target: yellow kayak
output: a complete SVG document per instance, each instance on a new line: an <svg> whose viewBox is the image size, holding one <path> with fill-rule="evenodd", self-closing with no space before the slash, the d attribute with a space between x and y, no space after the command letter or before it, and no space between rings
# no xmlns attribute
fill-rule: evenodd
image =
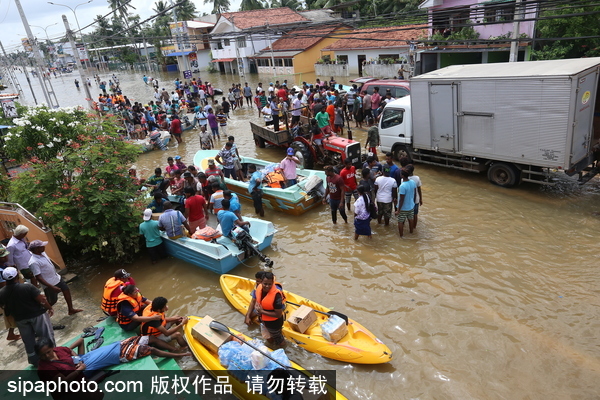
<svg viewBox="0 0 600 400"><path fill-rule="evenodd" d="M322 335L320 325L327 320L329 316L317 313L317 320L304 334L293 330L287 320L287 316L283 328L283 335L305 349L329 358L345 362L361 364L378 364L392 361L392 351L366 328L352 319L348 319L348 334L336 343L329 342ZM220 276L220 284L228 300L238 311L245 315L249 306L251 299L250 295L255 286L254 280L232 275L225 274ZM289 302L305 305L317 311L330 312L328 308L288 291L284 290L288 303L285 310L288 314L297 308Z"/></svg>
<svg viewBox="0 0 600 400"><path fill-rule="evenodd" d="M212 375L216 380L220 376L228 376L227 384L230 384L234 395L238 398L244 400L269 400L265 395L248 392L248 384L237 379L224 367L220 364L218 355L207 348L192 336L192 329L202 318L194 316L188 316L189 320L184 329L185 338L192 352L202 367ZM347 400L347 398L338 392L330 385L326 385L327 393L318 399L329 400ZM312 374L307 371L296 363L291 362L291 366L296 369L301 370L306 377L306 382ZM231 328L229 328L232 333L247 341L251 341L251 338Z"/></svg>

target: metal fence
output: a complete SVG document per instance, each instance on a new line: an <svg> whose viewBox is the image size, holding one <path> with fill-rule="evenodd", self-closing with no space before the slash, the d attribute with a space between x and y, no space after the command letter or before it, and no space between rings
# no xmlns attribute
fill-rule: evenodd
<svg viewBox="0 0 600 400"><path fill-rule="evenodd" d="M128 71L145 72L149 72L153 71L157 72L161 70L161 67L155 62L151 62L149 66L148 63L144 62L133 63L111 62L107 62L109 71Z"/></svg>

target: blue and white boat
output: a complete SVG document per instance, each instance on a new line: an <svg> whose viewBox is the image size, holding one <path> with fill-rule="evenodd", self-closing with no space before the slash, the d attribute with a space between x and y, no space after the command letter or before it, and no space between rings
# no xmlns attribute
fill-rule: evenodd
<svg viewBox="0 0 600 400"><path fill-rule="evenodd" d="M271 222L255 218L244 217L244 221L250 221L250 234L252 238L256 243L252 243L236 241L224 236L219 237L213 242L197 239L193 239L185 237L173 240L167 238L164 232L162 233L167 253L174 257L193 264L201 268L220 274L227 273L233 269L239 264L249 258L251 258L257 253L254 251L246 251L250 245L260 252L271 245L276 230ZM267 264L271 262L261 254L257 255Z"/></svg>

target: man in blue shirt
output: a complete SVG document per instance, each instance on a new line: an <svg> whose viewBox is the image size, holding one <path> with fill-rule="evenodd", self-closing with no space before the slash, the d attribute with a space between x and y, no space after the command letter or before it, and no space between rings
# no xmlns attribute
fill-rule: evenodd
<svg viewBox="0 0 600 400"><path fill-rule="evenodd" d="M262 203L262 176L261 172L257 171L255 164L248 164L248 171L251 175L250 179L248 183L248 190L252 197L255 210L256 213L263 217L264 217L264 209Z"/></svg>
<svg viewBox="0 0 600 400"><path fill-rule="evenodd" d="M221 226L221 230L223 235L231 238L231 231L236 225L242 227L250 227L250 222L246 221L242 221L237 215L230 210L230 201L225 198L222 202L223 209L217 213L217 218Z"/></svg>
<svg viewBox="0 0 600 400"><path fill-rule="evenodd" d="M238 197L236 194L229 190L225 190L224 192L223 190L223 195L224 199L226 199L230 201L230 206L229 210L237 215L239 219L242 219L241 212L241 205L239 201Z"/></svg>
<svg viewBox="0 0 600 400"><path fill-rule="evenodd" d="M174 240L183 237L183 233L182 224L188 231L191 231L186 219L181 212L174 210L171 202L167 201L164 202L164 206L165 212L159 217L158 226L160 230L166 231L168 238Z"/></svg>
<svg viewBox="0 0 600 400"><path fill-rule="evenodd" d="M416 183L409 179L409 173L404 168L399 172L402 177L402 182L399 189L399 196L397 209L395 213L397 216L400 238L403 238L403 233L404 223L408 218L409 224L409 232L413 234L414 226L414 208L417 189Z"/></svg>

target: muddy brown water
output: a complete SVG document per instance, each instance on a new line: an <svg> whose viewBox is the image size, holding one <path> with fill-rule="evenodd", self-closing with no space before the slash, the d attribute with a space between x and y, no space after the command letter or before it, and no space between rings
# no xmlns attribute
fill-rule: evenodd
<svg viewBox="0 0 600 400"><path fill-rule="evenodd" d="M265 217L273 222L278 231L268 255L275 263L275 272L286 288L348 315L365 325L393 350L394 358L390 363L375 366L347 364L329 360L289 344L287 351L291 359L310 369L336 369L338 389L350 399L594 399L600 397L600 348L597 334L600 327L600 281L597 258L597 236L600 229L600 181L594 180L581 188L567 183L551 190L528 184L509 191L489 184L484 176L418 165L415 173L422 178L424 202L416 232L400 240L395 227L374 226L374 239L354 241L352 224L332 226L328 209L321 207L296 218L267 210ZM146 256L128 267L146 297L167 296L172 314L210 316L256 337L259 330L245 328L242 316L228 304L221 290L217 275L172 258L152 266ZM73 285L77 302L86 306L86 314L65 318L64 300L56 318L69 326L57 335L60 343L100 316L96 309L104 283L115 266L91 266L78 270L79 278ZM233 111L228 130L235 136L241 154L278 162L285 156L282 148L259 149L254 146L248 120L258 120L256 109ZM147 178L156 166L165 167L167 156L181 155L188 164L200 146L194 130L184 134L184 145L142 155L136 164L140 175ZM141 74L119 74L125 93L138 100L150 101L152 90L141 83ZM24 365L21 345L0 343L5 350L4 365L14 369ZM250 278L259 269L256 259L231 271ZM56 90L67 100L75 93L71 77ZM227 87L235 78L203 74L218 87ZM183 369L199 368L196 362L189 357L181 361ZM244 215L252 215L251 203L242 203ZM355 137L364 142L365 131L355 131ZM246 79L255 87L259 79L252 75ZM165 83L175 76L160 76Z"/></svg>

